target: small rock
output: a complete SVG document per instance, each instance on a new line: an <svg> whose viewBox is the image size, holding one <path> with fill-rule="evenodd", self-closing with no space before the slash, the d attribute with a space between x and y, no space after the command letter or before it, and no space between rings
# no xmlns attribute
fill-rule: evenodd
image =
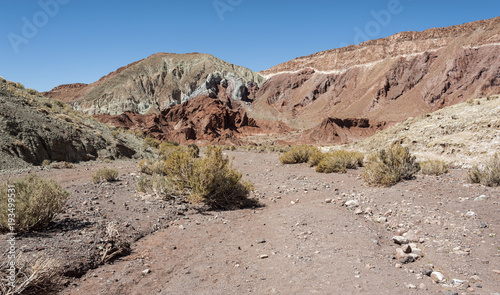
<svg viewBox="0 0 500 295"><path fill-rule="evenodd" d="M360 202L356 200L350 200L345 202L345 206L350 207L357 207L361 204L358 203Z"/></svg>
<svg viewBox="0 0 500 295"><path fill-rule="evenodd" d="M396 248L396 250L394 251L396 251L395 255L396 259L400 260L402 258L408 255L403 251L403 249L401 248Z"/></svg>
<svg viewBox="0 0 500 295"><path fill-rule="evenodd" d="M477 214L476 213L472 211L468 211L465 215L465 216L471 218L469 217L473 217Z"/></svg>
<svg viewBox="0 0 500 295"><path fill-rule="evenodd" d="M408 244L406 244L402 246L402 248L403 252L408 254L411 253L412 253L412 249L410 245Z"/></svg>
<svg viewBox="0 0 500 295"><path fill-rule="evenodd" d="M265 255L260 255L260 259L265 259L269 257L268 255L264 254Z"/></svg>
<svg viewBox="0 0 500 295"><path fill-rule="evenodd" d="M151 270L150 269L146 269L142 271L143 274L147 274L151 273Z"/></svg>
<svg viewBox="0 0 500 295"><path fill-rule="evenodd" d="M471 293L475 292L475 289L471 287L470 287L466 289L468 293L469 292Z"/></svg>
<svg viewBox="0 0 500 295"><path fill-rule="evenodd" d="M457 292L451 291L443 291L443 295L459 295Z"/></svg>
<svg viewBox="0 0 500 295"><path fill-rule="evenodd" d="M423 283L420 283L419 285L419 289L422 290L427 290L427 286Z"/></svg>
<svg viewBox="0 0 500 295"><path fill-rule="evenodd" d="M383 214L385 215L383 216L388 217L392 215L392 210L389 210Z"/></svg>
<svg viewBox="0 0 500 295"><path fill-rule="evenodd" d="M387 222L387 218L385 217L379 217L377 220L378 222L383 223Z"/></svg>
<svg viewBox="0 0 500 295"><path fill-rule="evenodd" d="M432 279L436 282L443 282L445 278L443 274L439 272L433 271L431 274L431 279Z"/></svg>
<svg viewBox="0 0 500 295"><path fill-rule="evenodd" d="M402 268L402 264L398 263L396 263L395 266L397 268Z"/></svg>
<svg viewBox="0 0 500 295"><path fill-rule="evenodd" d="M326 198L325 203L332 203L332 199L327 199Z"/></svg>
<svg viewBox="0 0 500 295"><path fill-rule="evenodd" d="M485 195L481 195L477 197L473 200L476 201L480 201L488 199L489 198Z"/></svg>
<svg viewBox="0 0 500 295"><path fill-rule="evenodd" d="M454 279L453 278L450 282L451 285L458 288L467 288L469 286L469 282L464 280Z"/></svg>
<svg viewBox="0 0 500 295"><path fill-rule="evenodd" d="M483 281L482 280L479 276L475 275L474 275L470 277L470 280L475 282L479 281Z"/></svg>
<svg viewBox="0 0 500 295"><path fill-rule="evenodd" d="M416 286L412 284L407 284L409 285L406 285L408 289L416 289L417 287Z"/></svg>
<svg viewBox="0 0 500 295"><path fill-rule="evenodd" d="M363 210L359 208L357 208L354 213L357 215L363 214Z"/></svg>
<svg viewBox="0 0 500 295"><path fill-rule="evenodd" d="M403 234L404 234L408 231L404 228L398 228L395 232L396 235L399 236L403 236Z"/></svg>
<svg viewBox="0 0 500 295"><path fill-rule="evenodd" d="M367 207L364 211L365 214L372 214L372 210L371 207Z"/></svg>
<svg viewBox="0 0 500 295"><path fill-rule="evenodd" d="M429 276L431 276L432 270L430 269L423 268L425 269L422 269L421 273L424 275Z"/></svg>
<svg viewBox="0 0 500 295"><path fill-rule="evenodd" d="M394 236L392 239L395 243L400 245L407 244L409 243L408 239L404 238L406 237L398 236Z"/></svg>

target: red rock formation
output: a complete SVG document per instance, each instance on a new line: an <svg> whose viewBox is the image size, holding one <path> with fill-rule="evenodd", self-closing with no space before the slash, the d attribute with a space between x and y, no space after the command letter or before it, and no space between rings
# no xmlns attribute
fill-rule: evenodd
<svg viewBox="0 0 500 295"><path fill-rule="evenodd" d="M354 119L350 118L346 119L332 118L325 118L320 125L304 132L301 138L301 141L317 144L343 144L366 138L372 135L377 131L388 127L387 122L378 122L372 125L369 120L364 118Z"/></svg>

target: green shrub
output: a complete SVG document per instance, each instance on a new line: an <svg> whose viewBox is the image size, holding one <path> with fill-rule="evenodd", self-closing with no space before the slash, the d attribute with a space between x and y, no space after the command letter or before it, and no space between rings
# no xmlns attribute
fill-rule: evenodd
<svg viewBox="0 0 500 295"><path fill-rule="evenodd" d="M28 90L27 88L27 93L31 94L32 95L37 95L39 94L37 90L29 88Z"/></svg>
<svg viewBox="0 0 500 295"><path fill-rule="evenodd" d="M300 146L295 146L290 149L290 151L283 153L279 158L282 164L288 164L307 163L309 160L310 156L316 152L320 151L319 150L318 148L313 146L302 145Z"/></svg>
<svg viewBox="0 0 500 295"><path fill-rule="evenodd" d="M412 178L414 174L419 171L419 166L415 161L415 157L411 155L408 149L398 144L392 144L387 151L384 149L376 153L369 156L362 173L362 177L371 185L384 186L390 186L402 180Z"/></svg>
<svg viewBox="0 0 500 295"><path fill-rule="evenodd" d="M325 173L345 173L347 169L356 169L363 164L364 154L357 152L353 152L341 150L337 150L324 155L322 159L319 162L316 167L316 172Z"/></svg>
<svg viewBox="0 0 500 295"><path fill-rule="evenodd" d="M62 212L67 200L69 196L68 192L62 189L58 183L52 180L44 179L32 174L22 179L16 180L12 184L15 190L15 211L9 213L9 208L8 197L14 192L8 189L7 182L0 187L0 229L5 230L9 229L9 218L8 214L15 213L15 218L14 227L16 231L27 231L33 229L41 229L47 227L57 214Z"/></svg>
<svg viewBox="0 0 500 295"><path fill-rule="evenodd" d="M419 162L420 167L420 171L422 174L429 175L433 175L437 176L448 173L449 171L448 166L444 161L434 160L427 160L429 161L424 161L420 163Z"/></svg>
<svg viewBox="0 0 500 295"><path fill-rule="evenodd" d="M43 160L41 165L44 167L45 167L51 164L51 161L48 159L44 159L46 160Z"/></svg>
<svg viewBox="0 0 500 295"><path fill-rule="evenodd" d="M500 156L497 152L486 164L482 165L476 165L470 170L468 174L468 178L469 182L474 183L480 183L484 185L493 187L496 186L500 186Z"/></svg>
<svg viewBox="0 0 500 295"><path fill-rule="evenodd" d="M110 182L114 181L118 179L118 170L110 168L105 167L100 169L95 173L92 176L92 181L97 184L99 183L106 182L104 181Z"/></svg>
<svg viewBox="0 0 500 295"><path fill-rule="evenodd" d="M145 193L151 189L151 180L147 177L144 175L140 175L137 181L136 187L136 191Z"/></svg>

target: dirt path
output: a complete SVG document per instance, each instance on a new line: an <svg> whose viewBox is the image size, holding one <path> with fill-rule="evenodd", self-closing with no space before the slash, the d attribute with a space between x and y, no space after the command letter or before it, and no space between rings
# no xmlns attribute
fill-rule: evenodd
<svg viewBox="0 0 500 295"><path fill-rule="evenodd" d="M227 152L236 158L234 164L242 171L245 178L252 181L257 189L256 193L265 207L254 209L224 212L191 213L139 241L132 246L132 254L88 273L65 289L61 294L237 294L244 293L267 294L428 294L443 290L455 290L461 293L486 294L500 291L500 245L498 238L500 208L498 204L499 189L468 185L463 181L464 171L454 171L445 177L422 177L388 188L368 188L359 177L359 171L352 171L345 174L318 174L306 165L280 165L277 154ZM413 263L401 264L394 257L396 246L391 237L408 230L414 230L419 248L423 249L423 256ZM438 285L421 272L425 267L442 272L447 281ZM348 208L343 204L349 200L356 200L359 205ZM468 281L459 284L451 279ZM325 199L334 199L328 204Z"/></svg>

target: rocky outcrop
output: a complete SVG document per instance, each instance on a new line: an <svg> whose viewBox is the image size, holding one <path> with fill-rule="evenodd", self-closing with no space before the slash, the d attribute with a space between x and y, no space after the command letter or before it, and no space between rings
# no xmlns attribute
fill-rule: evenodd
<svg viewBox="0 0 500 295"><path fill-rule="evenodd" d="M110 128L72 110L70 106L47 98L28 93L25 89L6 87L6 83L0 83L0 169L13 168L27 166L31 164L40 165L44 160L74 162L92 160L101 157L115 158L120 157L132 157L141 153L141 140L129 134L118 135L114 136Z"/></svg>
<svg viewBox="0 0 500 295"><path fill-rule="evenodd" d="M251 133L265 133L270 130L266 128L260 128L257 122L253 119L248 117L246 113L242 110L232 110L219 99L206 96L199 96L183 103L164 110L159 115L145 115L128 112L117 116L109 115L95 115L101 122L105 122L116 127L138 130L154 137L162 141L174 141L184 144L196 142L198 143L237 144L241 143L242 132L246 134Z"/></svg>
<svg viewBox="0 0 500 295"><path fill-rule="evenodd" d="M377 131L386 128L388 124L385 122L370 123L369 119L361 118L350 118L346 119L334 118L325 118L320 125L309 130L304 131L301 141L317 144L343 144L366 138L373 135Z"/></svg>
<svg viewBox="0 0 500 295"><path fill-rule="evenodd" d="M246 87L246 83L254 83L259 85L263 82L264 78L248 69L233 65L216 58L212 55L195 53L185 54L158 53L147 58L133 63L107 75L96 82L85 86L81 86L78 91L68 91L69 86L58 86L44 95L63 101L72 101L76 108L88 114L105 114L118 115L128 111L141 114L152 113L157 113L169 107L186 101L200 95L214 97L219 94L219 85L223 82L232 99L238 100L247 99L249 91Z"/></svg>
<svg viewBox="0 0 500 295"><path fill-rule="evenodd" d="M288 122L292 126L304 129L311 128L321 123L325 117L350 118L363 117L375 122L382 121L394 122L421 115L471 98L500 93L500 18L496 18L452 27L432 29L422 32L404 32L382 39L368 41L355 46L321 52L308 56L298 58L274 67L261 73L269 78L257 92L251 115L273 117Z"/></svg>

